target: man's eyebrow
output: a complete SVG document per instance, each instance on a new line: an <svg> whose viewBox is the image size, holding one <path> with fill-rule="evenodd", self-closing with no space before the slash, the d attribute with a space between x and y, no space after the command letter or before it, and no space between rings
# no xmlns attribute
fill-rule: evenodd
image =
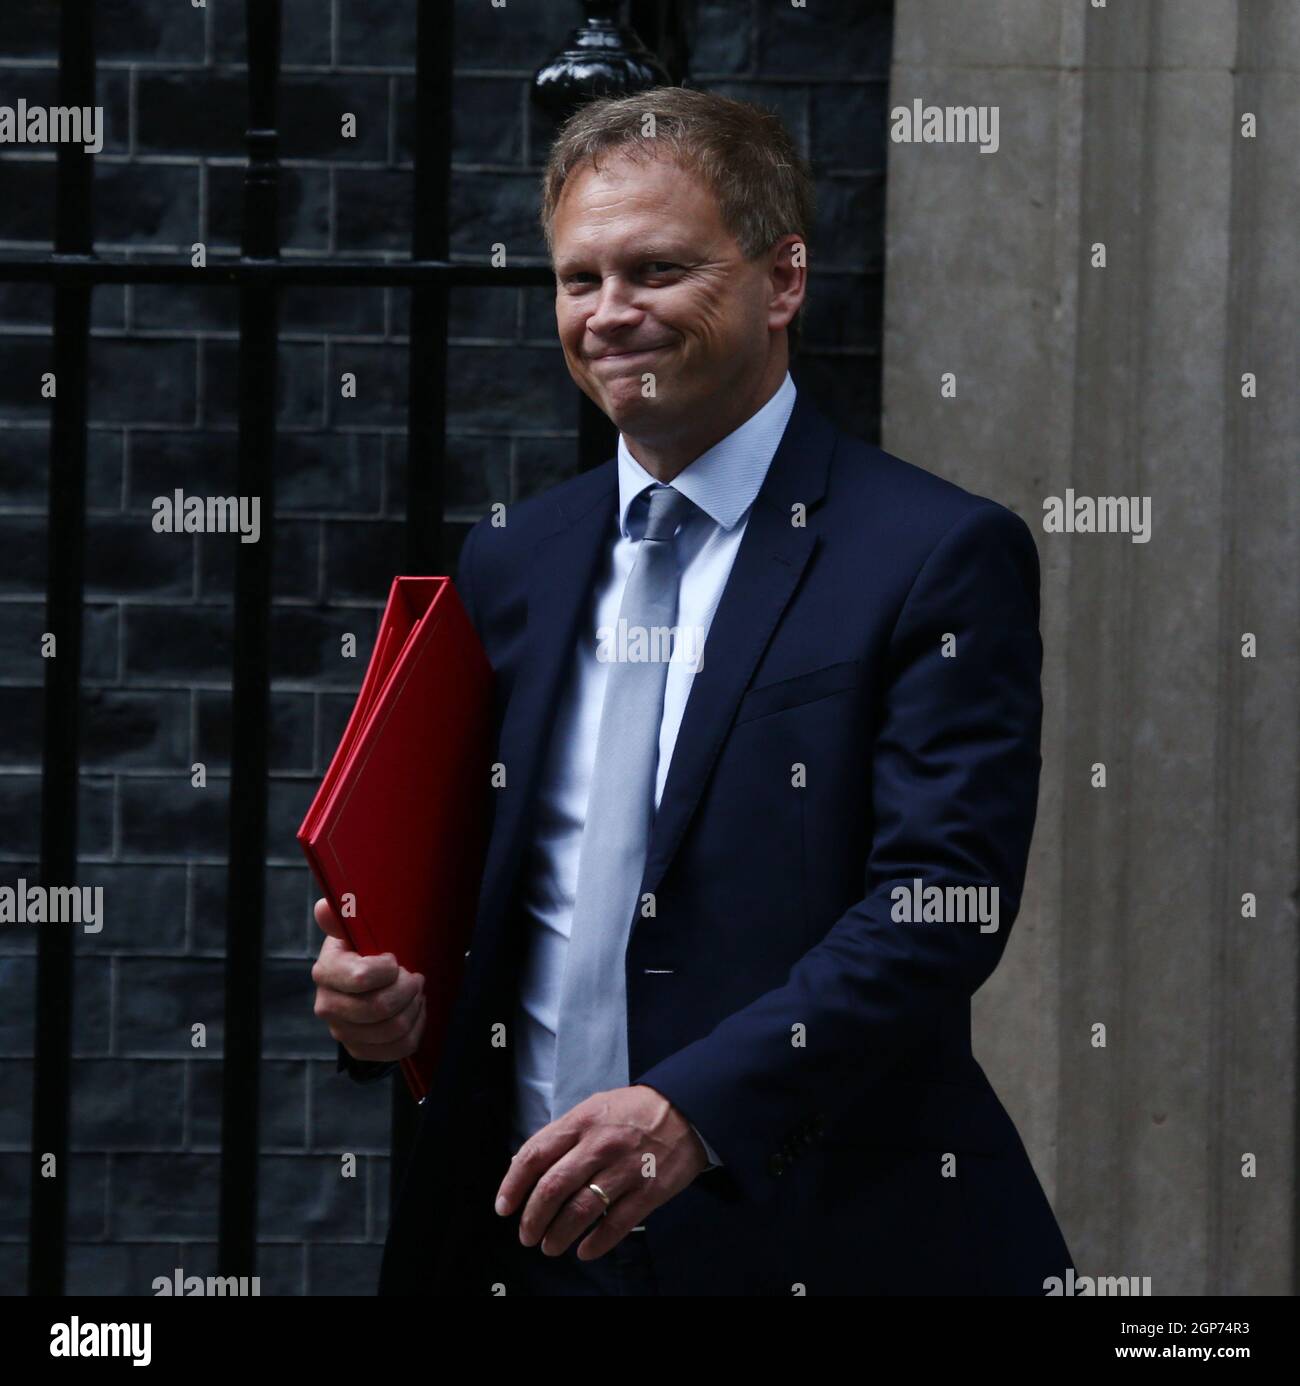
<svg viewBox="0 0 1300 1386"><path fill-rule="evenodd" d="M644 261L663 260L679 261L691 258L691 252L687 247L668 243L650 243L633 252L633 257L638 260Z"/></svg>
<svg viewBox="0 0 1300 1386"><path fill-rule="evenodd" d="M647 244L627 251L626 258L633 263L641 263L659 261L686 263L692 259L693 252L685 246L666 244ZM585 257L566 257L554 261L553 267L556 274L562 277L567 274L586 267Z"/></svg>

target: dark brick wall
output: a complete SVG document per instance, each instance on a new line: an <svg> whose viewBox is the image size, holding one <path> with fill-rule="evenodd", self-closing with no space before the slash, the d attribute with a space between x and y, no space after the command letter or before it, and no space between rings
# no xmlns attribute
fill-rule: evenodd
<svg viewBox="0 0 1300 1386"><path fill-rule="evenodd" d="M215 1271L233 538L155 535L148 520L155 495L234 493L236 301L232 291L112 286L94 294L80 849L82 882L104 886L107 925L77 940L69 1287L75 1293L149 1293L153 1276ZM280 433L263 1091L260 1271L264 1293L365 1292L373 1288L386 1221L388 1093L335 1076L331 1041L311 1015L310 962L318 948L310 882L292 837L350 710L402 538L407 299L403 291L339 290L286 293L280 366ZM771 105L786 118L817 170L820 210L798 380L847 428L877 436L889 4L847 0L795 9L783 0L704 0L695 14L691 83ZM104 0L98 5L99 99L106 109L106 145L94 164L98 248L187 254L196 240L216 253L238 250L244 117L243 6L233 0ZM414 77L412 0L285 0L283 133L285 254L403 255L409 246ZM48 406L38 388L50 357L50 291L0 284L0 883L35 874L40 791ZM575 470L576 396L556 346L548 292L491 288L452 295L447 552L490 501L520 498ZM452 246L455 257L481 261L502 240L514 261L544 262L535 215L538 170L550 133L526 99L529 73L556 50L580 8L559 0L457 0ZM0 1292L21 1293L25 1280L35 934L5 925L0 945ZM0 104L55 104L54 3L8 0L0 9ZM5 145L0 148L0 252L46 250L53 219L53 154ZM341 371L358 372L360 398L338 398ZM339 1152L358 1153L358 1178L340 1179ZM358 138L339 138L342 111L356 113ZM340 635L358 635L358 659L340 658ZM190 788L192 762L208 765L208 788ZM190 1048L190 1026L207 1024L208 1048Z"/></svg>

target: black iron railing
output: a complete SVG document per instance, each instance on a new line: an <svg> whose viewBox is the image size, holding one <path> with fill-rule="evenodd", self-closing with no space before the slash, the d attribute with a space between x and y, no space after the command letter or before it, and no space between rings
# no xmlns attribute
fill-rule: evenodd
<svg viewBox="0 0 1300 1386"><path fill-rule="evenodd" d="M94 287L120 283L239 288L238 494L260 497L261 541L239 545L234 601L233 716L227 904L219 1259L222 1276L255 1273L264 911L276 417L275 388L281 290L290 287L410 287L407 494L405 572L442 572L448 300L452 286L544 286L554 282L545 266L494 268L449 263L448 227L454 5L442 0L418 0L412 258L399 264L343 259L279 258L278 94L281 0L246 0L249 118L241 254L199 268L163 256L101 257L95 254L92 159L79 144L59 146L53 251L40 257L0 259L0 281L49 283L53 290L53 361L58 381L50 437L47 627L57 638L58 658L46 660L40 867L45 886L73 882L77 873L77 820L90 304ZM61 1294L64 1286L68 1193L73 957L72 930L41 930L38 944L29 1275L31 1293ZM63 0L59 24L59 104L89 108L95 104L94 0ZM681 11L676 0L637 0L631 16L683 61ZM584 403L579 426L580 456L587 464L610 455L607 422ZM415 1110L398 1081L393 1102L394 1180ZM588 24L609 24L616 5L588 3ZM629 72L609 70L603 88L629 82ZM40 1177L46 1155L56 1158L59 1178Z"/></svg>

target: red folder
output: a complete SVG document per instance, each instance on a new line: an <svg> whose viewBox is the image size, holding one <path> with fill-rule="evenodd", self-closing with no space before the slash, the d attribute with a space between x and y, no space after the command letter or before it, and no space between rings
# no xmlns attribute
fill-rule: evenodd
<svg viewBox="0 0 1300 1386"><path fill-rule="evenodd" d="M352 946L363 955L391 952L407 970L424 975L427 1015L419 1050L400 1062L413 1096L422 1101L431 1083L463 974L486 851L492 719L492 673L488 659L449 577L396 577L365 677L344 734L297 836L326 898L341 918Z"/></svg>

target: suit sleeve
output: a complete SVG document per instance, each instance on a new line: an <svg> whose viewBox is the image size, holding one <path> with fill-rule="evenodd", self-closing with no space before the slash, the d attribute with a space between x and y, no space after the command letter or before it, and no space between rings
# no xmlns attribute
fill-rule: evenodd
<svg viewBox="0 0 1300 1386"><path fill-rule="evenodd" d="M336 1072L345 1072L355 1081L362 1083L371 1083L383 1078L395 1070L398 1066L395 1062L380 1062L359 1060L352 1057L340 1042L337 1046L338 1054Z"/></svg>
<svg viewBox="0 0 1300 1386"><path fill-rule="evenodd" d="M473 556L475 545L481 530L489 521L487 517L482 517L472 526L464 539L458 561L454 584L474 628L481 636L482 632L479 615L475 601L476 584L473 571Z"/></svg>
<svg viewBox="0 0 1300 1386"><path fill-rule="evenodd" d="M379 1062L359 1060L352 1057L342 1044L337 1044L336 1072L346 1072L354 1080L361 1083L371 1083L383 1078L398 1068L396 1062ZM471 529L464 541L457 567L455 585L473 625L478 629L477 613L473 604L473 589L470 554L472 540L476 531L484 521L480 520Z"/></svg>
<svg viewBox="0 0 1300 1386"><path fill-rule="evenodd" d="M912 583L892 629L871 754L872 837L866 860L866 892L793 967L785 980L633 1080L656 1089L711 1138L726 1168L702 1175L701 1186L730 1198L765 1198L779 1186L783 1148L811 1132L828 1131L930 1033L947 1010L971 997L998 964L1020 901L1037 803L1041 719L1038 557L1030 530L1015 514L990 502L967 513L940 538ZM894 888L912 889L914 879L926 886L997 887L998 929L982 933L979 923L895 922Z"/></svg>
<svg viewBox="0 0 1300 1386"><path fill-rule="evenodd" d="M707 1170L721 1167L721 1162L715 1150L696 1127L692 1126L692 1130L699 1139L709 1162Z"/></svg>

